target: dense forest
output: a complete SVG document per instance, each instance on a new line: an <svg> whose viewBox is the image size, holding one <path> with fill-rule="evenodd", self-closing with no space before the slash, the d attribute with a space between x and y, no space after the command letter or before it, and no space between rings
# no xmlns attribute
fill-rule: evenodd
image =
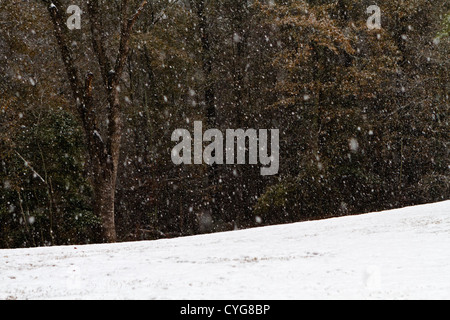
<svg viewBox="0 0 450 320"><path fill-rule="evenodd" d="M24 247L158 239L362 213L450 199L449 127L450 95L450 0L291 0L252 1L230 0L32 0L26 1L0 0L0 248ZM260 165L177 165L172 162L172 134L178 127L194 132L194 121L202 121L204 129L279 129L279 173L272 176L260 175ZM374 4L381 9L379 26L370 27L373 12L367 9Z"/></svg>

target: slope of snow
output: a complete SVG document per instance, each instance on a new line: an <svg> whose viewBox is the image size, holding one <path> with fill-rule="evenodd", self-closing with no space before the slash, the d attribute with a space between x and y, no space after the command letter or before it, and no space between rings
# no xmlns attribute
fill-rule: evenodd
<svg viewBox="0 0 450 320"><path fill-rule="evenodd" d="M450 299L450 201L365 215L215 234L161 241L99 245L10 250L0 250L0 299L239 299Z"/></svg>

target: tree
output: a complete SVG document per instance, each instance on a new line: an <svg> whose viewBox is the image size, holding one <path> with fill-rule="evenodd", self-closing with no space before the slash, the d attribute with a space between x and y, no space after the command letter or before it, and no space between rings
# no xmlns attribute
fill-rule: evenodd
<svg viewBox="0 0 450 320"><path fill-rule="evenodd" d="M289 215L287 221L326 216L331 212L343 214L416 204L426 198L440 200L438 195L449 194L442 163L446 155L445 112L448 108L446 60L432 42L438 28L435 17L439 16L440 7L426 0L392 1L383 1L379 4L383 11L381 30L368 30L366 23L366 6L351 0L342 0L333 2L312 1L282 1L267 9L279 19L267 19L276 22L283 37L283 49L278 54L276 62L282 72L276 87L279 98L273 106L284 111L286 115L283 120L290 143L283 146L283 159L288 161L283 171L287 174L277 186L269 187L257 206L257 212L272 222L274 212L280 216Z"/></svg>
<svg viewBox="0 0 450 320"><path fill-rule="evenodd" d="M76 107L72 110L77 113L83 127L88 151L90 172L94 193L94 211L101 219L104 242L115 242L117 237L115 227L115 200L116 184L121 144L122 128L122 122L120 92L120 84L130 49L130 40L133 27L148 1L143 1L135 13L128 17L129 0L124 0L121 3L119 43L114 64L110 59L112 55L108 54L105 39L109 37L104 29L98 0L90 0L87 5L90 21L90 29L92 40L92 44L97 60L102 86L108 105L104 118L100 118L99 113L95 112L101 110L99 98L94 97L94 83L95 73L91 71L85 72L84 83L81 79L81 69L76 64L64 13L66 12L60 0L42 0L47 6L52 22L55 34Z"/></svg>

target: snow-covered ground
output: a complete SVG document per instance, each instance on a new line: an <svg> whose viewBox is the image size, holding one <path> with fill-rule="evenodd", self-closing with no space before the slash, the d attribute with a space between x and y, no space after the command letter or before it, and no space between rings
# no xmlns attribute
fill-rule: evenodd
<svg viewBox="0 0 450 320"><path fill-rule="evenodd" d="M0 250L0 299L239 299L450 299L450 201L439 203L371 214L216 234L149 242L11 250Z"/></svg>

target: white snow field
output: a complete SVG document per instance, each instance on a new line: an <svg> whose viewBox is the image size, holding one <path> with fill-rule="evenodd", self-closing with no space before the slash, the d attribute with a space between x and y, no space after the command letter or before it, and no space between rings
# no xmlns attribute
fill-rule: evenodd
<svg viewBox="0 0 450 320"><path fill-rule="evenodd" d="M233 300L359 299L450 299L450 201L364 215L223 233L149 242L10 250L0 250L0 299L194 299Z"/></svg>

